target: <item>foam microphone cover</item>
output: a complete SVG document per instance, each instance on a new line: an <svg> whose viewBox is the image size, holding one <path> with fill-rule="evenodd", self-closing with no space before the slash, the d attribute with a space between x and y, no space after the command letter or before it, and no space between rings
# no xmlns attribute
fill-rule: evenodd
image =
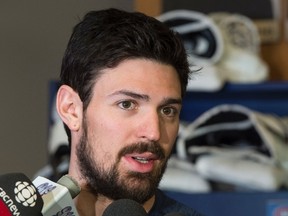
<svg viewBox="0 0 288 216"><path fill-rule="evenodd" d="M43 205L43 201L39 193L36 188L31 181L27 176L21 173L11 173L5 174L0 176L0 215L3 216L19 215L30 216L38 216L42 215L41 212Z"/></svg>
<svg viewBox="0 0 288 216"><path fill-rule="evenodd" d="M103 213L103 216L146 216L148 215L145 210L140 204L133 200L127 199L120 199L113 202L107 207Z"/></svg>
<svg viewBox="0 0 288 216"><path fill-rule="evenodd" d="M61 177L57 182L59 184L67 188L68 189L70 194L73 200L79 193L80 193L81 189L77 182L70 176L69 175L65 175Z"/></svg>

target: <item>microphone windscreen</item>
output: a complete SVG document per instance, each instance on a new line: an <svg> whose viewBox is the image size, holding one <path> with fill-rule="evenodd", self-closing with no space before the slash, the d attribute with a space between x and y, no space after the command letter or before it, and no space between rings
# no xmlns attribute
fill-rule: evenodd
<svg viewBox="0 0 288 216"><path fill-rule="evenodd" d="M103 215L104 216L146 216L148 215L145 210L140 204L133 200L127 199L120 199L113 202L104 210Z"/></svg>
<svg viewBox="0 0 288 216"><path fill-rule="evenodd" d="M70 194L71 194L72 199L73 199L80 193L81 189L77 182L70 176L69 175L65 175L61 177L57 182L59 184L67 188L68 189Z"/></svg>
<svg viewBox="0 0 288 216"><path fill-rule="evenodd" d="M21 173L11 173L5 174L0 176L0 216L21 215L38 216L42 215L41 212L43 205L43 201L39 193L36 188L31 181L27 176Z"/></svg>

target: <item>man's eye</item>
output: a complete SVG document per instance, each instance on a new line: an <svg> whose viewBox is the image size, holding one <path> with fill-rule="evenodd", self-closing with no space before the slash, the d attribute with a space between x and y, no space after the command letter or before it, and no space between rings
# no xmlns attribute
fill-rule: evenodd
<svg viewBox="0 0 288 216"><path fill-rule="evenodd" d="M121 109L130 110L135 109L136 106L134 102L130 101L123 101L118 104Z"/></svg>
<svg viewBox="0 0 288 216"><path fill-rule="evenodd" d="M172 117L176 115L178 113L176 109L172 107L165 107L162 109L162 113L167 116Z"/></svg>

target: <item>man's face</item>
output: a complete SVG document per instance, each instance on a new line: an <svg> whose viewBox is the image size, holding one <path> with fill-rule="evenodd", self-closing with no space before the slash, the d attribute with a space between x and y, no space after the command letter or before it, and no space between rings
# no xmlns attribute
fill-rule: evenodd
<svg viewBox="0 0 288 216"><path fill-rule="evenodd" d="M91 101L84 115L83 126L83 133L80 141L77 145L77 154L81 175L86 179L87 185L95 194L101 194L112 199L128 198L143 203L152 197L164 172L166 164L178 132L179 120L179 115L181 107L181 89L178 75L173 67L148 60L138 59L124 61L114 69L106 69L96 82Z"/></svg>

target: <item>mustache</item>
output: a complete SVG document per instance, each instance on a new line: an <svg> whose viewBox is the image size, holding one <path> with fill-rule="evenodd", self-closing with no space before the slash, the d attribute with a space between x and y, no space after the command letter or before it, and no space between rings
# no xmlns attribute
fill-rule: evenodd
<svg viewBox="0 0 288 216"><path fill-rule="evenodd" d="M135 143L131 145L125 147L120 150L119 155L118 153L119 158L126 155L126 154L139 153L150 152L154 154L160 159L164 159L165 157L164 149L156 142L148 142L150 143L144 142L138 142L140 143Z"/></svg>

